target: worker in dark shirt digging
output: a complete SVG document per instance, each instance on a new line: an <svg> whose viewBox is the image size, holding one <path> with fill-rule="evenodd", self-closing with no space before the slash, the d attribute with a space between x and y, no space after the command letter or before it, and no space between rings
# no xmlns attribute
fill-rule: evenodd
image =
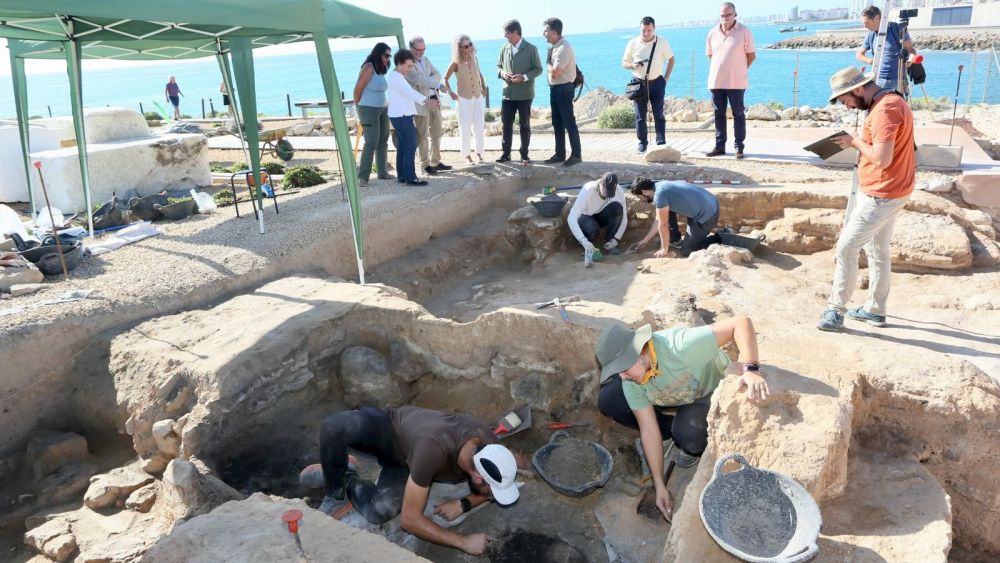
<svg viewBox="0 0 1000 563"><path fill-rule="evenodd" d="M325 496L320 510L330 515L349 501L372 524L381 524L402 513L402 528L426 541L457 548L474 556L485 551L488 539L484 533L462 535L439 526L424 515L432 482L457 482L468 480L472 493L464 498L438 503L434 512L448 521L491 499L502 505L508 505L516 501L519 495L516 481L517 461L507 448L496 443L496 437L486 425L470 415L451 414L410 406L382 409L368 407L334 413L323 421L320 436L321 464L311 465L300 473L300 482L307 487L325 486ZM376 456L381 469L377 484L362 479L349 461L348 448Z"/></svg>

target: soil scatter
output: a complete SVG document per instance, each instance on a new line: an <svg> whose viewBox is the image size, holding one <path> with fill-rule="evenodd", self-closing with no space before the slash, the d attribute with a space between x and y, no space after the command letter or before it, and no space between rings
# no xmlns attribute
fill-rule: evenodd
<svg viewBox="0 0 1000 563"><path fill-rule="evenodd" d="M580 550L560 539L537 533L516 531L490 549L489 559L493 563L587 563L587 559Z"/></svg>
<svg viewBox="0 0 1000 563"><path fill-rule="evenodd" d="M601 459L593 445L584 439L570 438L559 441L557 447L553 448L544 464L544 469L555 481L568 488L572 488L599 480L603 477Z"/></svg>
<svg viewBox="0 0 1000 563"><path fill-rule="evenodd" d="M745 553L758 557L774 557L782 553L794 535L797 523L795 508L785 497L778 498L758 496L751 496L744 499L728 518L723 519L728 525L729 530L721 530L723 538L729 543Z"/></svg>

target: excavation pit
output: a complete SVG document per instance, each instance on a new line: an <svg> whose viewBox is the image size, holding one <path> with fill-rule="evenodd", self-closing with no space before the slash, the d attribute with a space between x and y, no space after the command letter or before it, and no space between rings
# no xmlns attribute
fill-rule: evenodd
<svg viewBox="0 0 1000 563"><path fill-rule="evenodd" d="M487 505L455 528L462 533L486 532L500 539L538 534L529 541L569 544L588 560L725 560L695 516L706 465L727 452L740 450L751 463L792 475L818 499L828 525L820 539L821 552L845 559L871 557L943 560L951 553L996 554L997 507L984 483L996 482L998 443L990 425L1000 411L995 374L1000 351L992 326L1000 325L995 310L980 309L972 316L957 297L945 308L940 297L1000 290L995 270L947 275L893 274L894 325L878 332L858 324L836 339L812 330L812 313L824 305L831 255L822 236L780 238L797 251L761 250L748 266L715 251L688 259L653 260L647 255L613 256L587 270L575 244L564 231L543 260L508 241L508 219L535 190L525 181L496 198L496 206L426 235L393 258L389 245L374 246L369 253L378 257L365 287L317 272L289 272L200 303L115 327L73 349L64 382L52 387L74 400L62 418L49 414L39 426L81 432L102 462L94 473L125 464L129 452L140 457L162 493L149 513L157 523L176 522L179 501L194 519L230 498L214 488L213 503L189 505L170 495L194 472L215 475L239 497L259 492L318 504L319 494L297 484L298 471L318 460L319 424L331 411L363 405L409 404L471 413L489 422L521 404L531 405L535 427L503 441L529 455L550 440L547 421L591 422L571 435L602 443L615 457L615 471L606 487L581 500L560 496L541 480L526 477L521 500L507 509ZM600 329L613 319L664 326L700 323L744 313L754 318L773 398L757 406L747 402L730 376L715 393L710 418L710 449L700 466L673 474L674 525L647 522L635 514L643 468L633 446L637 433L607 420L597 410L593 344ZM774 221L795 222L783 207L823 210L842 204L839 193L812 187L718 189L727 214L754 219L736 227L761 228ZM433 561L485 561L402 534L397 528L365 528ZM26 518L45 508L19 498L36 493L42 481L30 478L3 497L19 503L19 518L6 520L10 545L20 544ZM114 504L91 514L73 513L74 523L132 513L133 509ZM552 308L537 309L537 303L576 294L582 298L567 305L568 323ZM98 449L99 436L129 440L112 455ZM80 532L79 553L94 555L102 544ZM940 214L957 223L961 212L942 205ZM21 448L8 465L28 468ZM631 240L649 224L637 216ZM361 460L370 476L376 475L373 461ZM47 348L59 351L73 343L59 342ZM37 334L30 346L47 349ZM490 554L510 544L497 541Z"/></svg>

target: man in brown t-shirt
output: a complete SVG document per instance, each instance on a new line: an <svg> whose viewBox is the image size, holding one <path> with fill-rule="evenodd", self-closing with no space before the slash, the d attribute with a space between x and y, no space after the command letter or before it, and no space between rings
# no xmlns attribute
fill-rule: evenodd
<svg viewBox="0 0 1000 563"><path fill-rule="evenodd" d="M516 460L509 450L496 443L497 439L486 425L469 415L451 414L409 406L384 409L367 407L332 414L322 423L320 441L321 465L307 467L300 476L300 481L307 486L319 484L321 474L326 494L320 509L329 515L349 499L357 510L370 522L380 524L402 513L402 528L427 541L460 549L472 555L481 554L486 546L487 537L481 533L464 536L441 527L424 515L430 487L434 481L449 482L468 480L473 493L463 498L439 503L434 512L449 521L491 499L504 506L517 501ZM361 479L349 462L348 447L375 456L382 467L377 484Z"/></svg>
<svg viewBox="0 0 1000 563"><path fill-rule="evenodd" d="M835 271L832 289L827 308L816 327L821 330L835 332L842 330L844 315L880 327L886 326L885 308L890 288L891 259L890 246L895 219L905 206L913 190L915 177L915 153L913 117L907 101L892 90L879 88L872 81L874 76L862 74L857 68L849 67L838 72L831 79L831 103L839 101L849 108L867 110L862 137L855 138L846 133L833 140L843 148L856 148L859 152L858 177L861 193L857 193L854 208L849 205L847 221L838 239ZM857 282L859 253L865 248L870 271L869 298L864 306L848 310L846 305Z"/></svg>

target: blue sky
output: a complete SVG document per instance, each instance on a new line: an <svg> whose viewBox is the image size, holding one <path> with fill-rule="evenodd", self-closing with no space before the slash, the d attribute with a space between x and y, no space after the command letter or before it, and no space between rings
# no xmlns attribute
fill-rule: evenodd
<svg viewBox="0 0 1000 563"><path fill-rule="evenodd" d="M555 1L551 0L510 0L495 2L480 0L376 0L368 2L349 0L355 4L386 15L395 15L402 18L406 36L421 35L433 43L450 41L457 33L466 33L475 39L502 38L501 26L508 19L515 18L522 22L526 35L539 37L544 19L557 16L563 21L565 34L600 32L618 28L637 27L642 16L651 15L660 24L717 18L720 2L623 2L604 0ZM791 7L797 5L802 9L846 7L848 0L745 0L735 2L740 16L759 16L771 14L787 14ZM26 66L27 73L62 72L64 65L57 61L29 61ZM311 44L271 47L258 55L297 53L312 50ZM371 44L371 39L334 41L333 48L339 50L365 48ZM134 63L111 61L84 61L84 69L108 68L151 63ZM10 75L7 52L0 54L0 75Z"/></svg>

